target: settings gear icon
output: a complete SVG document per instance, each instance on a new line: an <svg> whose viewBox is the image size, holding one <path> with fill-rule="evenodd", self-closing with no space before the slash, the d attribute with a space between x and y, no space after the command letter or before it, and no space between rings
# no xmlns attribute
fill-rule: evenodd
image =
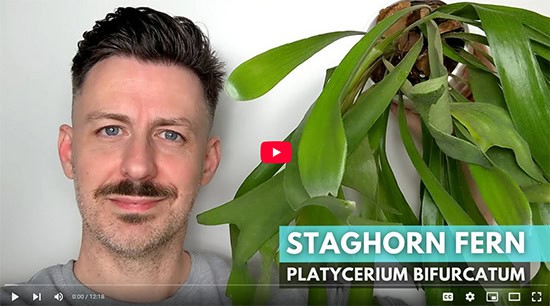
<svg viewBox="0 0 550 306"><path fill-rule="evenodd" d="M475 300L475 294L471 292L469 292L465 295L465 299L469 302L471 302Z"/></svg>

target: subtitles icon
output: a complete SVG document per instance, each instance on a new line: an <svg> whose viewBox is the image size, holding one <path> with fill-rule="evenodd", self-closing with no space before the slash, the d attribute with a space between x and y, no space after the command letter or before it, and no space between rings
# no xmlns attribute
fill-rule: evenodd
<svg viewBox="0 0 550 306"><path fill-rule="evenodd" d="M521 293L519 292L509 292L508 295L508 301L513 302L517 302L521 301Z"/></svg>
<svg viewBox="0 0 550 306"><path fill-rule="evenodd" d="M486 302L498 302L499 298L498 292L487 292L486 295Z"/></svg>
<svg viewBox="0 0 550 306"><path fill-rule="evenodd" d="M538 291L536 292L531 292L531 300L532 302L541 303L542 301L542 292Z"/></svg>
<svg viewBox="0 0 550 306"><path fill-rule="evenodd" d="M282 141L266 141L261 143L260 152L261 161L264 163L275 164L282 164L289 163L292 158L292 146L290 142Z"/></svg>
<svg viewBox="0 0 550 306"><path fill-rule="evenodd" d="M473 302L475 299L475 294L471 292L467 292L469 293L466 293L465 298L468 302Z"/></svg>
<svg viewBox="0 0 550 306"><path fill-rule="evenodd" d="M452 292L446 292L442 293L442 301L446 302L450 302L454 301L454 293Z"/></svg>

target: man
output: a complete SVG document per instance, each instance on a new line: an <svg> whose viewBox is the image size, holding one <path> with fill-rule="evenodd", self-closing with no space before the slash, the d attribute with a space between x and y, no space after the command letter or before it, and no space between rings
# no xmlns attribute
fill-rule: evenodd
<svg viewBox="0 0 550 306"><path fill-rule="evenodd" d="M183 250L187 220L198 190L212 179L220 160L220 140L209 135L223 79L222 65L211 50L208 40L192 22L182 17L172 17L148 8L119 8L84 34L72 66L73 103L72 126L62 125L59 130L58 149L63 170L66 176L74 181L77 203L83 220L81 249L77 260L43 269L24 284L2 288L0 305L42 304L47 305L131 305L137 303L160 305L217 305L232 304L224 294L230 268L227 262L217 257ZM287 305L306 304L306 290L272 290L269 305ZM330 301L339 302L345 295L339 289L332 292ZM394 300L381 300L382 305Z"/></svg>
<svg viewBox="0 0 550 306"><path fill-rule="evenodd" d="M10 304L15 293L18 297L13 303L32 304L35 292L41 292L41 300L50 304L101 304L106 305L132 303L195 305L218 305L231 303L224 293L230 266L223 260L210 255L200 255L183 249L187 220L197 192L212 179L220 160L220 140L210 135L219 92L223 82L222 65L211 49L208 40L194 23L184 17L172 17L148 8L120 8L95 24L91 31L85 32L72 65L73 104L72 113L72 126L62 125L59 130L58 149L63 170L66 176L74 181L77 202L83 220L81 249L77 260L44 269L22 286L3 288L1 305Z"/></svg>

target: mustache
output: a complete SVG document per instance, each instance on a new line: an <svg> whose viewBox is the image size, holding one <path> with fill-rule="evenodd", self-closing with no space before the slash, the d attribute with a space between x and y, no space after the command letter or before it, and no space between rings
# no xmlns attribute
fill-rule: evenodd
<svg viewBox="0 0 550 306"><path fill-rule="evenodd" d="M105 184L99 187L94 193L94 198L98 199L99 198L115 194L119 195L149 197L157 197L176 198L178 194L176 186L166 186L149 181L139 182L128 180L123 180L118 182Z"/></svg>

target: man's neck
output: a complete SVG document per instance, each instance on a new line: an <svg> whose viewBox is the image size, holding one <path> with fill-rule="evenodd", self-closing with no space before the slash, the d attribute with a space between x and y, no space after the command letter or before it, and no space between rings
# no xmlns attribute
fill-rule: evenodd
<svg viewBox="0 0 550 306"><path fill-rule="evenodd" d="M79 257L74 266L74 273L78 280L94 291L102 293L111 298L128 302L155 302L163 300L175 294L176 292L187 279L191 268L191 260L189 254L183 250L183 235L175 235L172 240L148 254L138 258L127 258L113 252L99 242L88 235L84 235Z"/></svg>

